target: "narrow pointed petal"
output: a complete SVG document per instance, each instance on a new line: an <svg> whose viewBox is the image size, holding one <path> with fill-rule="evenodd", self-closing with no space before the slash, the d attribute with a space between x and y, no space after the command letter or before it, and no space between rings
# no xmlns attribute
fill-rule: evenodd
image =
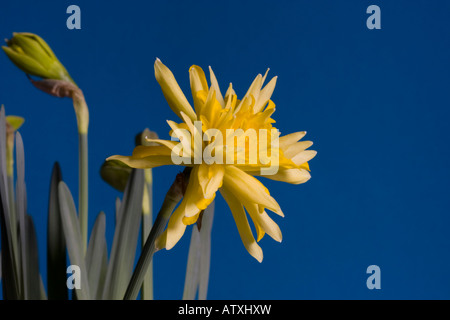
<svg viewBox="0 0 450 320"><path fill-rule="evenodd" d="M270 196L267 189L257 179L234 166L227 166L224 177L223 184L226 188L232 189L236 197L242 202L255 203L264 207L282 216L284 216L279 205L274 198Z"/></svg>
<svg viewBox="0 0 450 320"><path fill-rule="evenodd" d="M204 105L204 101L198 97L198 93L203 92L207 93L209 90L205 74L202 68L198 66L194 65L189 69L190 78L190 82L191 90L194 102L194 108L196 113L199 114L201 113L201 110Z"/></svg>
<svg viewBox="0 0 450 320"><path fill-rule="evenodd" d="M236 224L240 236L244 246L247 250L254 258L260 262L262 262L263 258L263 253L261 247L257 243L254 238L246 216L246 214L242 205L236 197L226 188L222 188L219 190L229 206Z"/></svg>
<svg viewBox="0 0 450 320"><path fill-rule="evenodd" d="M250 216L255 224L259 226L262 230L270 236L276 241L281 242L282 240L282 234L280 229L278 225L269 217L265 211L261 213L258 210L258 206L254 204L245 204L245 207L249 213Z"/></svg>
<svg viewBox="0 0 450 320"><path fill-rule="evenodd" d="M303 132L297 132L286 135L279 138L279 148L284 151L285 150L291 145L295 143L301 139L306 135L306 131L301 131Z"/></svg>
<svg viewBox="0 0 450 320"><path fill-rule="evenodd" d="M199 169L198 174L199 183L201 187L205 198L211 198L222 185L225 171L225 167L223 165L217 164L208 165L204 163L199 165Z"/></svg>
<svg viewBox="0 0 450 320"><path fill-rule="evenodd" d="M306 150L302 152L293 157L292 160L296 165L301 165L306 162L309 161L316 156L317 152L318 151L312 150Z"/></svg>
<svg viewBox="0 0 450 320"><path fill-rule="evenodd" d="M244 101L248 99L245 98L249 98L252 97L256 100L258 98L261 87L262 79L262 77L260 73L254 80L244 97L236 108L235 112L239 111L240 107L241 108Z"/></svg>
<svg viewBox="0 0 450 320"><path fill-rule="evenodd" d="M205 195L203 191L202 184L205 184L205 181L200 182L200 176L201 178L200 170L205 170L203 169L209 165L204 164L197 166L195 166L191 172L190 177L189 183L185 193L185 197L187 200L185 203L184 216L188 218L192 217L199 213L201 210L205 210L208 206L215 198L215 193L221 184L220 178L215 177L216 181L210 177L206 183L207 187L206 188L210 187L210 194ZM213 186L209 186L209 182L213 182Z"/></svg>
<svg viewBox="0 0 450 320"><path fill-rule="evenodd" d="M307 182L311 177L310 173L305 169L301 168L303 169L291 168L293 169L280 169L276 174L272 175L265 175L264 177L272 180L286 182L286 183L295 184L301 184Z"/></svg>
<svg viewBox="0 0 450 320"><path fill-rule="evenodd" d="M161 155L170 156L171 154L171 149L165 146L137 146L133 151L132 157L137 159L139 158L143 158L151 156Z"/></svg>
<svg viewBox="0 0 450 320"><path fill-rule="evenodd" d="M257 102L254 108L254 113L260 112L262 111L269 101L272 95L276 85L277 77L275 77L271 79L271 80L261 91L258 98Z"/></svg>
<svg viewBox="0 0 450 320"><path fill-rule="evenodd" d="M178 84L172 72L157 58L154 65L155 71L155 75L156 79L160 85L164 95L171 109L181 118L180 111L182 111L187 115L193 120L197 118L195 113L185 96Z"/></svg>
<svg viewBox="0 0 450 320"><path fill-rule="evenodd" d="M154 168L159 166L168 165L173 165L173 160L172 162L171 156L152 156L141 158L135 158L128 156L124 156L116 155L108 158L105 160L118 160L133 168L143 169L150 168Z"/></svg>
<svg viewBox="0 0 450 320"><path fill-rule="evenodd" d="M219 85L214 73L211 67L209 67L210 75L211 86L211 90L214 90L216 94L216 99L224 109L225 105L223 97L221 93Z"/></svg>
<svg viewBox="0 0 450 320"><path fill-rule="evenodd" d="M311 141L299 141L301 142L297 142L291 145L284 151L284 155L288 158L292 159L294 157L298 154L304 151L313 145L313 142Z"/></svg>

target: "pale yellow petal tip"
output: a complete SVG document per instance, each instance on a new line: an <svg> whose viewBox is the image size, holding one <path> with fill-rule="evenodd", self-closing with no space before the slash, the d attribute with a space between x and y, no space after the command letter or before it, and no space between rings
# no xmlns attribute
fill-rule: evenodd
<svg viewBox="0 0 450 320"><path fill-rule="evenodd" d="M254 257L260 264L263 260L263 252L260 246L255 243L254 245L249 245L251 246L247 248L247 250L252 257Z"/></svg>
<svg viewBox="0 0 450 320"><path fill-rule="evenodd" d="M115 160L121 160L119 159L123 156L118 155L115 155L111 156L107 158L106 157L106 161Z"/></svg>

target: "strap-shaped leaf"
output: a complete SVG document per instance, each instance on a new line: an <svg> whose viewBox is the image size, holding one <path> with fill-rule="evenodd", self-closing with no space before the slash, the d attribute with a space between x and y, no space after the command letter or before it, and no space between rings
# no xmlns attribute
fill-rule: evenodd
<svg viewBox="0 0 450 320"><path fill-rule="evenodd" d="M38 246L37 245L36 233L33 221L30 215L27 214L25 217L25 236L26 242L22 249L24 250L27 258L26 261L27 266L24 269L27 273L25 278L27 282L26 285L27 290L26 295L27 300L37 300L41 299L41 294L39 266Z"/></svg>
<svg viewBox="0 0 450 320"><path fill-rule="evenodd" d="M100 282L102 275L104 259L104 254L107 246L105 237L106 221L104 212L100 212L95 222L91 235L86 255L86 265L88 269L89 281L91 295L93 298L98 296L98 290Z"/></svg>
<svg viewBox="0 0 450 320"><path fill-rule="evenodd" d="M12 300L19 299L21 295L18 276L19 271L11 240L11 224L9 212L7 183L6 164L6 128L4 107L2 106L0 110L0 224L2 259L2 278L3 298L5 299Z"/></svg>
<svg viewBox="0 0 450 320"><path fill-rule="evenodd" d="M15 141L16 143L16 160L17 170L16 193L16 211L19 222L19 235L20 243L21 273L23 298L26 300L31 299L31 290L30 285L32 281L29 277L30 273L29 268L30 265L28 259L28 250L27 245L28 245L26 221L26 194L24 176L25 178L25 165L23 141L19 132L17 132Z"/></svg>
<svg viewBox="0 0 450 320"><path fill-rule="evenodd" d="M143 248L152 228L153 222L153 186L152 169L144 169L145 182L144 187L144 192L142 210L142 217L141 240L141 248ZM149 266L142 285L141 292L141 300L153 300L154 296L153 293L153 262L150 262Z"/></svg>
<svg viewBox="0 0 450 320"><path fill-rule="evenodd" d="M66 284L67 277L66 270L66 246L61 217L60 207L58 193L58 185L61 180L62 182L62 175L59 163L56 162L53 167L51 178L49 195L48 218L47 245L47 274L48 296L49 300L68 300L68 292Z"/></svg>
<svg viewBox="0 0 450 320"><path fill-rule="evenodd" d="M78 219L74 202L70 191L65 183L61 181L58 187L58 191L62 222L70 263L79 267L80 268L81 288L75 292L78 300L90 300L90 295L87 270L85 263L83 245Z"/></svg>
<svg viewBox="0 0 450 320"><path fill-rule="evenodd" d="M121 201L119 197L117 197L115 203L115 222L116 228L118 224L120 219L120 213Z"/></svg>
<svg viewBox="0 0 450 320"><path fill-rule="evenodd" d="M199 232L197 225L193 226L191 241L189 251L184 290L183 296L183 300L194 300L198 292L198 300L206 300L209 278L211 245L211 232L214 213L214 202L212 202L202 214L201 227Z"/></svg>
<svg viewBox="0 0 450 320"><path fill-rule="evenodd" d="M196 224L192 229L191 240L189 250L186 272L184 289L183 296L183 300L194 300L196 296L197 290L199 285L200 257L200 245L201 247L200 238L200 233Z"/></svg>
<svg viewBox="0 0 450 320"><path fill-rule="evenodd" d="M213 201L204 212L202 219L202 226L200 232L200 241L201 245L200 260L200 272L199 285L198 300L206 300L207 296L207 292L209 280L210 265L211 247L211 233L214 215L214 210L215 202Z"/></svg>
<svg viewBox="0 0 450 320"><path fill-rule="evenodd" d="M132 274L136 251L141 217L144 177L143 170L137 169L133 169L124 192L124 197L119 210L116 228L114 236L103 295L103 299L122 299L126 290Z"/></svg>

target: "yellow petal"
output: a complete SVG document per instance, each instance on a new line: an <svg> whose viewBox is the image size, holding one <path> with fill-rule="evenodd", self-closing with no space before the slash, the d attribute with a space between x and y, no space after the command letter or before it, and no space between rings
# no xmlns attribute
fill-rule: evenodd
<svg viewBox="0 0 450 320"><path fill-rule="evenodd" d="M233 98L231 97L236 96L236 94L232 86L232 83L230 83L228 88L225 94L225 101L226 105L229 103L231 103L231 99L229 98Z"/></svg>
<svg viewBox="0 0 450 320"><path fill-rule="evenodd" d="M160 155L141 158L135 158L128 156L113 155L105 160L118 160L133 168L143 169L150 168L154 168L159 166L168 165L173 165L172 161L171 156L162 156Z"/></svg>
<svg viewBox="0 0 450 320"><path fill-rule="evenodd" d="M160 249L165 248L168 250L172 249L181 238L184 233L186 228L186 224L184 224L182 220L184 216L184 203L186 198L184 198L180 204L177 209L173 212L171 218L170 216L169 222L167 228L155 242L156 248Z"/></svg>
<svg viewBox="0 0 450 320"><path fill-rule="evenodd" d="M217 164L208 165L204 163L199 165L198 177L199 183L202 189L203 194L206 199L211 198L222 185L225 169L223 165Z"/></svg>
<svg viewBox="0 0 450 320"><path fill-rule="evenodd" d="M279 138L279 148L284 151L285 150L291 145L295 143L301 139L306 135L306 131L301 131L303 132L297 132L286 135Z"/></svg>
<svg viewBox="0 0 450 320"><path fill-rule="evenodd" d="M318 151L311 150L308 150L301 152L291 159L295 164L299 166L310 160L316 156L317 152Z"/></svg>
<svg viewBox="0 0 450 320"><path fill-rule="evenodd" d="M179 139L183 147L183 157L188 157L186 158L192 157L193 146L192 141L192 137L189 130L184 128L173 121L167 120L167 122L171 128L173 136L174 136ZM182 119L182 116L180 112L180 116Z"/></svg>
<svg viewBox="0 0 450 320"><path fill-rule="evenodd" d="M189 69L190 79L190 84L193 98L194 102L194 107L197 115L201 113L201 110L204 105L204 100L200 99L198 93L201 92L207 93L209 89L206 79L205 74L201 67L194 65Z"/></svg>
<svg viewBox="0 0 450 320"><path fill-rule="evenodd" d="M284 156L291 159L298 154L304 151L313 145L313 142L311 141L301 141L290 145L284 152Z"/></svg>
<svg viewBox="0 0 450 320"><path fill-rule="evenodd" d="M269 217L265 211L260 213L257 204L249 204L245 203L244 205L253 221L256 227L257 224L261 229L275 240L281 243L282 239L282 234L280 229L278 225Z"/></svg>
<svg viewBox="0 0 450 320"><path fill-rule="evenodd" d="M154 63L155 75L156 79L160 85L164 95L171 109L181 118L180 111L183 111L187 115L193 120L197 118L195 113L185 96L178 84L172 72L158 59Z"/></svg>
<svg viewBox="0 0 450 320"><path fill-rule="evenodd" d="M236 197L226 188L222 188L219 190L229 206L238 229L239 234L244 245L247 250L254 258L260 262L263 260L263 254L262 250L255 240L250 227L244 210L242 205Z"/></svg>
<svg viewBox="0 0 450 320"><path fill-rule="evenodd" d="M160 155L170 156L171 154L171 149L170 149L165 146L137 146L133 151L132 157L136 159L144 158L147 157L151 156Z"/></svg>
<svg viewBox="0 0 450 320"><path fill-rule="evenodd" d="M272 95L276 85L277 77L273 77L269 83L262 89L260 93L256 104L254 107L254 113L261 112L269 101Z"/></svg>
<svg viewBox="0 0 450 320"><path fill-rule="evenodd" d="M225 106L224 100L219 87L218 82L211 67L209 67L210 75L211 86L210 90L214 90L216 94L216 98L222 107L223 109Z"/></svg>
<svg viewBox="0 0 450 320"><path fill-rule="evenodd" d="M152 142L165 146L171 150L179 143L176 141L167 140L159 139L146 139L147 142Z"/></svg>
<svg viewBox="0 0 450 320"><path fill-rule="evenodd" d="M227 166L226 169L223 181L223 185L228 188L233 190L233 194L242 202L255 203L276 213L282 216L284 216L279 205L273 197L271 197L267 189L257 179L234 166Z"/></svg>
<svg viewBox="0 0 450 320"><path fill-rule="evenodd" d="M310 173L305 169L301 168L303 169L291 168L293 169L280 169L276 174L272 175L266 175L263 177L273 180L280 181L292 184L299 184L304 183L310 179L311 177Z"/></svg>
<svg viewBox="0 0 450 320"><path fill-rule="evenodd" d="M244 97L236 108L235 112L239 111L239 110L242 106L244 102L244 100L248 100L245 98L248 98L253 97L255 100L258 99L258 98L262 83L262 77L260 73L254 80Z"/></svg>

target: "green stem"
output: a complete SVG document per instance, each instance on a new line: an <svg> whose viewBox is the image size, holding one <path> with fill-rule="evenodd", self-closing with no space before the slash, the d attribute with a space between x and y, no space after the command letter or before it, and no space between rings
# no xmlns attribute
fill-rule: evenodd
<svg viewBox="0 0 450 320"><path fill-rule="evenodd" d="M85 133L79 132L79 215L80 227L83 244L84 254L87 248L88 230L88 145L87 132Z"/></svg>
<svg viewBox="0 0 450 320"><path fill-rule="evenodd" d="M142 250L142 252L132 276L125 294L124 296L124 300L135 300L138 295L149 266L152 260L153 255L156 251L155 241L162 234L166 224L170 217L175 207L181 199L185 182L185 174L179 174L167 193L161 208L159 212L148 237Z"/></svg>

